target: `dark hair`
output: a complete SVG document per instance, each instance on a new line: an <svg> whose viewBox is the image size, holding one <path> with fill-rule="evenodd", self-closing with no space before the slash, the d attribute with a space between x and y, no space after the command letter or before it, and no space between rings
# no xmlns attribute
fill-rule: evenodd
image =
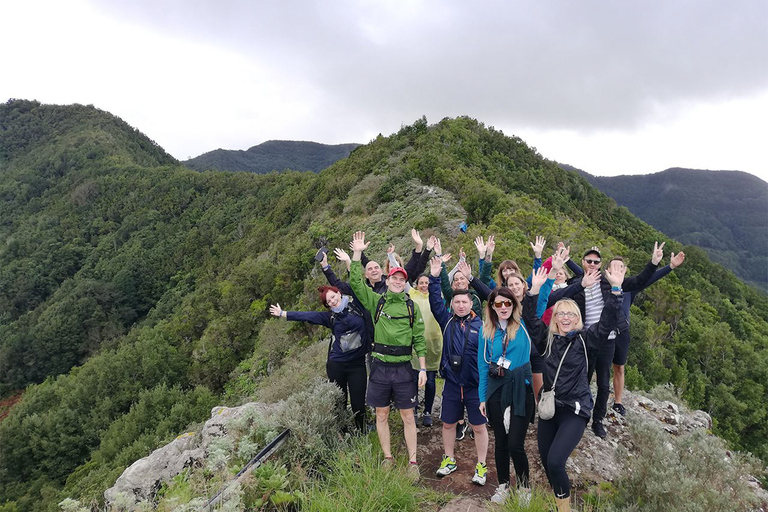
<svg viewBox="0 0 768 512"><path fill-rule="evenodd" d="M498 296L509 299L512 303L512 313L508 321L507 330L509 340L514 337L521 322L522 312L522 305L515 297L511 289L504 287L496 287L489 295L485 307L485 313L483 327L483 335L486 340L492 340L499 321L497 313L492 306Z"/></svg>
<svg viewBox="0 0 768 512"><path fill-rule="evenodd" d="M341 294L341 290L334 286L324 285L319 287L318 286L319 297L324 306L328 307L326 300L328 292L331 291Z"/></svg>
<svg viewBox="0 0 768 512"><path fill-rule="evenodd" d="M471 293L468 289L456 289L458 290L453 290L453 297L457 296L458 295L466 295L470 297L470 300L472 300Z"/></svg>

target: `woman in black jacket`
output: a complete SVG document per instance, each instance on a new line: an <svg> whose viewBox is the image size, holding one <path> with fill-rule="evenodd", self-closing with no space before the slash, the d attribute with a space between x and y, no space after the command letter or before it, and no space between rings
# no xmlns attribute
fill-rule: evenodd
<svg viewBox="0 0 768 512"><path fill-rule="evenodd" d="M331 328L333 333L333 339L330 346L326 368L328 378L342 389L344 396L344 406L346 406L348 396L358 429L364 432L365 401L367 378L365 356L371 344L372 337L367 312L353 296L342 294L341 290L334 286L322 286L318 288L321 302L330 310L323 312L313 312L283 311L279 304L270 306L270 313L274 316L283 318L290 321L302 321Z"/></svg>
<svg viewBox="0 0 768 512"><path fill-rule="evenodd" d="M605 343L611 330L622 330L629 327L622 310L623 297L621 287L627 267L621 262L615 261L605 270L605 276L613 287L599 322L584 330L580 311L576 303L569 299L560 300L553 307L552 319L548 328L536 315L536 307L538 291L547 278L547 271L541 267L533 276L531 288L523 302L523 316L533 341L545 360L544 391L555 389L555 415L550 419L538 419L538 446L542 462L555 495L558 511L570 511L570 482L565 469L566 461L582 436L592 412L593 401L587 378L588 357L600 344ZM562 257L555 255L550 275L551 279L563 263ZM583 277L587 284L598 277L597 272L589 272Z"/></svg>

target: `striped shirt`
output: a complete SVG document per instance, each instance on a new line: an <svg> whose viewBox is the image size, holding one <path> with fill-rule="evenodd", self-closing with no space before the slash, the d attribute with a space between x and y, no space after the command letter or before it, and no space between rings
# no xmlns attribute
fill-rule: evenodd
<svg viewBox="0 0 768 512"><path fill-rule="evenodd" d="M599 279L595 284L588 288L584 288L585 298L585 310L584 329L588 328L599 321L601 316L604 305L600 281Z"/></svg>

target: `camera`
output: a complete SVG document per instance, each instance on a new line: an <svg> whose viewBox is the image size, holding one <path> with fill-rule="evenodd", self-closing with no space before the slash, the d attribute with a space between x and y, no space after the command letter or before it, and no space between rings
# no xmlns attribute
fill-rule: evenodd
<svg viewBox="0 0 768 512"><path fill-rule="evenodd" d="M450 357L450 368L457 371L460 370L462 362L462 356L453 354Z"/></svg>
<svg viewBox="0 0 768 512"><path fill-rule="evenodd" d="M489 376L492 378L500 378L504 376L505 370L503 367L494 362L491 362L489 368Z"/></svg>

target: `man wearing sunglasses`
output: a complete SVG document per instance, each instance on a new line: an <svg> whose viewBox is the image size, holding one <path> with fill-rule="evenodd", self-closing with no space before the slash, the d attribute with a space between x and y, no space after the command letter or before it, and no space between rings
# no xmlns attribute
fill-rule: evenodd
<svg viewBox="0 0 768 512"><path fill-rule="evenodd" d="M600 274L602 259L601 253L597 247L593 247L584 254L582 261L584 275L570 279L566 288L555 290L549 295L548 308L563 298L571 298L578 304L586 329L599 320L604 306L612 292L612 286L604 275ZM596 436L604 439L607 435L603 422L607 411L607 404L610 392L611 369L615 348L615 339L618 333L614 331L609 336L608 342L601 345L596 353L589 355L589 376L590 380L593 373L597 373L597 385L598 391L592 414L592 430ZM640 274L624 278L620 289L624 292L639 291L648 285L662 258L664 243L655 242L651 258ZM614 257L611 261L619 261L624 264L622 257Z"/></svg>

